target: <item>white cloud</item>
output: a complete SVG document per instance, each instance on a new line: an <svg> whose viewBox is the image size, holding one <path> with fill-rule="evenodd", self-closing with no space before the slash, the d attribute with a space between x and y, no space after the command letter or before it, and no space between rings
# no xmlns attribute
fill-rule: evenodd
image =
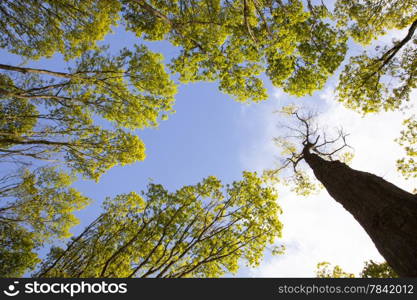
<svg viewBox="0 0 417 300"><path fill-rule="evenodd" d="M286 244L287 250L283 256L269 258L258 268L252 271L251 275L255 277L313 277L318 262L327 261L341 265L346 271L357 272L362 268L364 261L371 258L378 261L383 260L365 232L347 211L330 197L325 190L318 195L306 198L298 197L293 194L288 194L279 200L284 212L282 219L284 226L282 243Z"/></svg>
<svg viewBox="0 0 417 300"><path fill-rule="evenodd" d="M262 277L313 277L318 262L325 261L340 265L348 272L359 273L363 266L364 261L370 259L377 261L384 261L363 229L345 209L337 203L324 191L317 195L307 198L299 197L287 190L281 192L280 203L284 211L282 219L284 225L283 238L282 242L288 247L284 255L276 257L268 257L257 269L251 270L249 276ZM411 191L415 186L415 182L406 181L396 172L395 161L403 155L402 149L394 141L398 136L402 127L401 123L405 116L399 112L381 113L377 115L369 115L364 118L356 113L346 109L339 103L335 101L332 91L333 86L317 94L317 98L303 99L296 99L298 104L306 100L310 104L314 101L314 107L318 107L323 112L319 117L320 124L325 125L329 128L342 126L349 134L348 143L355 148L355 158L352 165L353 168L375 174L403 188ZM271 103L254 106L247 110L242 121L244 129L257 134L250 134L248 139L241 151L241 159L243 167L247 169L261 169L269 167L276 161L277 149L272 142L272 138L279 135L279 130L276 125L279 117L271 112L294 100L278 91L274 91Z"/></svg>

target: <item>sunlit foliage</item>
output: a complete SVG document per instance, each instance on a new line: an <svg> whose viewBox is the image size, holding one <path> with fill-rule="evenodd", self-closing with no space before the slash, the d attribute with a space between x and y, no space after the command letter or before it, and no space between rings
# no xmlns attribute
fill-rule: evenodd
<svg viewBox="0 0 417 300"><path fill-rule="evenodd" d="M27 271L34 268L39 261L35 250L56 238L67 238L71 235L69 229L78 223L78 219L73 215L74 211L82 209L89 203L89 199L84 196L76 190L70 187L74 179L62 172L54 168L41 168L31 172L25 168L15 175L8 174L0 178L0 242L2 246L0 252L0 276L5 277L16 277L21 276Z"/></svg>
<svg viewBox="0 0 417 300"><path fill-rule="evenodd" d="M86 52L74 62L67 72L62 72L5 65L0 65L4 73L0 74L0 160L17 162L25 159L64 161L72 170L85 176L97 180L104 171L117 164L124 165L145 159L145 145L130 129L154 127L172 111L176 87L165 72L161 55L153 53L143 46L138 46L133 50L124 49L117 55L110 55L100 50ZM111 123L104 128L102 120L107 120Z"/></svg>
<svg viewBox="0 0 417 300"><path fill-rule="evenodd" d="M267 187L255 173L245 172L243 180L224 186L216 177L209 177L195 185L185 186L174 192L169 192L161 185L151 183L143 194L132 193L119 195L112 199L107 199L104 204L104 212L77 237L68 242L66 249L54 248L36 276L49 277L217 277L229 272L234 273L238 271L240 259L246 262L249 266L258 266L266 246L273 243L281 234L282 226L278 218L281 211L276 202L277 195L273 188Z"/></svg>
<svg viewBox="0 0 417 300"><path fill-rule="evenodd" d="M339 101L343 102L347 107L365 114L402 108L410 99L410 91L416 87L417 53L417 41L414 36L417 26L417 7L414 0L366 1L358 1L338 0L336 4L336 13L340 25L347 26L349 35L359 43L366 44L386 33L390 30L402 30L406 32L399 34L394 40L391 46L377 46L375 53L365 52L360 55L352 57L345 67L341 75L338 90Z"/></svg>
<svg viewBox="0 0 417 300"><path fill-rule="evenodd" d="M180 75L181 82L203 81L219 81L220 90L240 101L259 101L267 98L266 90L259 76L265 72L275 86L281 87L288 93L300 96L310 94L315 90L322 88L327 79L341 63L345 55L346 47L344 35L329 23L330 14L324 6L305 5L302 1L242 0L224 1L217 0L179 1L154 1L137 0L123 2L123 16L128 30L135 32L137 36L150 40L167 40L181 49L180 54L172 60L169 68Z"/></svg>
<svg viewBox="0 0 417 300"><path fill-rule="evenodd" d="M121 7L120 2L116 0L45 0L41 1L35 0L21 0L17 1L0 1L0 47L5 48L12 53L35 59L52 56L57 52L62 53L67 59L82 55L85 51L95 49L97 40L102 40L110 30L112 26L117 24Z"/></svg>
<svg viewBox="0 0 417 300"><path fill-rule="evenodd" d="M353 278L355 277L353 273L348 273L344 271L341 267L337 265L332 268L332 265L328 262L322 262L317 264L316 275L316 277L323 278Z"/></svg>

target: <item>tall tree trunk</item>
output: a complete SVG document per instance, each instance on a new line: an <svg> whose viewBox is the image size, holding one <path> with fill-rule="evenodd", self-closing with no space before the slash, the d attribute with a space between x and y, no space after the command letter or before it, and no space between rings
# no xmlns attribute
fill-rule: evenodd
<svg viewBox="0 0 417 300"><path fill-rule="evenodd" d="M392 268L402 277L417 277L417 196L401 189L380 177L369 173L356 170L339 161L328 161L310 152L306 147L303 152L305 160L314 172L315 176L324 186L330 195L355 217L368 234L381 254Z"/></svg>

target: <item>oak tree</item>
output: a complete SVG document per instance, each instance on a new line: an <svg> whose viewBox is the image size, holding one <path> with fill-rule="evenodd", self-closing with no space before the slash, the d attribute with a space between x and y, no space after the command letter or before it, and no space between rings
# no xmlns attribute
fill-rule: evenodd
<svg viewBox="0 0 417 300"><path fill-rule="evenodd" d="M284 147L286 157L283 161L283 165L276 170L270 170L269 173L282 171L287 168L292 168L296 184L300 185L303 192L312 188L309 177L303 169L302 164L309 167L313 172L314 176L327 191L331 197L343 206L357 220L373 241L377 249L399 276L406 277L417 277L417 241L416 237L417 229L417 195L412 194L373 174L353 169L335 158L340 152L348 148L346 141L346 134L339 130L336 135L331 136L326 132L320 132L318 126L314 122L314 116L308 113L304 113L294 108L287 108L286 113L294 118L296 122L295 127L290 127L291 135L285 138L289 141L280 144Z"/></svg>

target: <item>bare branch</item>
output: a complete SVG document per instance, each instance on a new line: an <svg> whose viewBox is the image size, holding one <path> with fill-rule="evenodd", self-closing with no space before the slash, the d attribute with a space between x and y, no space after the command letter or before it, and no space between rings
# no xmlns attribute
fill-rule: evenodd
<svg viewBox="0 0 417 300"><path fill-rule="evenodd" d="M274 138L274 140L278 146L282 149L285 156L280 167L273 170L270 174L274 175L290 167L294 174L299 174L298 166L305 158L313 153L332 161L335 155L339 153L347 147L351 148L347 143L346 139L348 135L340 127L335 135L330 135L324 130L319 134L319 127L315 121L318 114L315 114L310 111L302 111L298 109L290 113L283 111L283 113L292 116L295 123L288 125L286 124L279 126L289 131L289 133L280 137Z"/></svg>

